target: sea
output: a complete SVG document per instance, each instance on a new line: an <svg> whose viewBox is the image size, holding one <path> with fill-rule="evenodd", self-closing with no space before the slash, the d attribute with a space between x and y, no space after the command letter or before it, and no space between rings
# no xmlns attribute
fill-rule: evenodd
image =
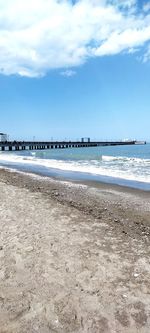
<svg viewBox="0 0 150 333"><path fill-rule="evenodd" d="M45 176L52 177L59 179L77 181L93 181L119 185L142 189L148 191L150 190L150 142L145 145L137 145L96 147L59 149L23 151L4 152L0 152L0 167L3 167L15 170L26 172L34 173Z"/></svg>

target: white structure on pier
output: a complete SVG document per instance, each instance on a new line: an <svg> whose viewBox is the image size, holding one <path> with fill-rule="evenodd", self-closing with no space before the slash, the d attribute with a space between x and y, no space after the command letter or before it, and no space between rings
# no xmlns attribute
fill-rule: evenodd
<svg viewBox="0 0 150 333"><path fill-rule="evenodd" d="M7 134L3 133L0 133L0 142L6 142L7 140Z"/></svg>

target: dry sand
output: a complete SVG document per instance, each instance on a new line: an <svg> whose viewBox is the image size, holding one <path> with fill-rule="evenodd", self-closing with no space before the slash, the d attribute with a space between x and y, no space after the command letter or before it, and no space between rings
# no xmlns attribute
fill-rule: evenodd
<svg viewBox="0 0 150 333"><path fill-rule="evenodd" d="M150 327L150 192L131 190L115 186L90 184L83 185L57 181L50 179L0 170L0 325L0 333L68 333L120 333L150 333Z"/></svg>

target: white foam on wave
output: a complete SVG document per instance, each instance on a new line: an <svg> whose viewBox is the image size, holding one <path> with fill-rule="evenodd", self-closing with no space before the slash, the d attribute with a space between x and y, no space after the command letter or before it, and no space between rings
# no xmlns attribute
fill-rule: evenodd
<svg viewBox="0 0 150 333"><path fill-rule="evenodd" d="M51 159L37 158L36 155L32 156L21 156L13 154L0 154L0 162L4 163L9 164L9 163L14 164L16 163L22 165L22 164L26 165L39 166L45 167L51 169L51 168L56 169L75 172L79 172L102 176L107 176L115 178L119 178L128 180L137 181L148 183L150 183L150 160L144 160L139 158L135 158L107 156L102 156L102 159L98 160L88 160L74 161L70 160L68 161Z"/></svg>
<svg viewBox="0 0 150 333"><path fill-rule="evenodd" d="M102 155L102 160L107 162L114 161L126 162L133 163L133 162L136 163L141 164L145 163L149 165L150 165L150 159L143 159L134 157L118 156L112 156Z"/></svg>

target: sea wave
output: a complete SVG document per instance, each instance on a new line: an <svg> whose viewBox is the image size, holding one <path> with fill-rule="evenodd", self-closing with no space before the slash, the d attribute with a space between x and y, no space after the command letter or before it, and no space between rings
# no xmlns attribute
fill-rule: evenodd
<svg viewBox="0 0 150 333"><path fill-rule="evenodd" d="M102 155L102 160L107 162L114 161L116 162L117 161L135 163L143 164L144 163L149 165L150 163L150 159L138 158L134 157L118 156L112 156Z"/></svg>
<svg viewBox="0 0 150 333"><path fill-rule="evenodd" d="M97 160L81 160L77 161L71 160L62 160L37 158L35 153L29 156L22 156L14 154L7 154L0 154L0 164L3 165L30 165L35 166L33 165L45 167L51 169L51 168L56 169L74 172L86 173L99 176L106 176L123 179L142 182L150 183L150 159L131 158L122 156L115 157L117 156L109 156L103 155L101 159Z"/></svg>

